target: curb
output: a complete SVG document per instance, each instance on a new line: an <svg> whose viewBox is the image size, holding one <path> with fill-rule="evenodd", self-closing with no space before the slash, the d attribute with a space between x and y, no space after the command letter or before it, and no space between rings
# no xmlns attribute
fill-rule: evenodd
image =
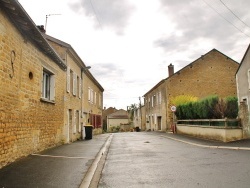
<svg viewBox="0 0 250 188"><path fill-rule="evenodd" d="M168 136L162 136L167 138L187 144L199 147L207 148L216 149L222 149L237 150L246 150L250 151L250 148L248 147L241 147L225 146L219 146L207 145L199 144L192 142L186 141L179 139L173 138Z"/></svg>
<svg viewBox="0 0 250 188"><path fill-rule="evenodd" d="M83 179L81 184L79 188L88 188L90 185L95 173L98 166L99 162L106 151L108 149L112 139L113 135L111 134L108 138L105 143L100 150L96 156L95 159L91 165Z"/></svg>

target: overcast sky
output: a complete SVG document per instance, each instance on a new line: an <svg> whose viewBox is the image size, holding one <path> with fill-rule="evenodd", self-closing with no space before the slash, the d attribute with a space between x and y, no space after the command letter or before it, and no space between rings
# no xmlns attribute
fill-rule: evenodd
<svg viewBox="0 0 250 188"><path fill-rule="evenodd" d="M142 96L161 80L168 77L167 67L171 62L174 66L175 72L182 68L214 48L218 50L238 62L240 62L245 52L250 41L250 12L249 14L250 1L246 0L239 0L235 1L229 0L42 0L38 1L30 0L18 0L25 9L36 25L45 25L46 21L46 15L51 15L47 17L46 34L70 44L75 50L87 66L91 66L90 71L95 77L105 90L104 93L104 107L113 107L126 109L126 107L139 102L139 97Z"/></svg>

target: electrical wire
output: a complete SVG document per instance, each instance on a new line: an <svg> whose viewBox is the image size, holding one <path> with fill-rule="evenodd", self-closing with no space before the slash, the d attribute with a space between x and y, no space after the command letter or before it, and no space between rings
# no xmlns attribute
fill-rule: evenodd
<svg viewBox="0 0 250 188"><path fill-rule="evenodd" d="M220 13L214 8L204 0L202 1L213 10L219 15L226 21L230 24L236 29L248 37L250 37L250 35L246 34L246 33L236 26L230 21L227 19Z"/></svg>
<svg viewBox="0 0 250 188"><path fill-rule="evenodd" d="M99 24L99 25L101 28L102 30L102 26L97 14L97 13L93 5L92 0L90 0L90 3L91 5L96 18Z"/></svg>
<svg viewBox="0 0 250 188"><path fill-rule="evenodd" d="M219 1L233 14L241 23L243 23L246 27L250 28L247 24L236 15L222 0Z"/></svg>

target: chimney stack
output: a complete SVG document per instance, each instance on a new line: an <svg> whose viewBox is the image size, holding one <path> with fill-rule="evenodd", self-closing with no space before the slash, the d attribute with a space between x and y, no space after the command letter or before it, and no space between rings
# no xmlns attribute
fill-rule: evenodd
<svg viewBox="0 0 250 188"><path fill-rule="evenodd" d="M169 77L173 75L174 73L174 67L171 62L170 65L168 67L168 71Z"/></svg>
<svg viewBox="0 0 250 188"><path fill-rule="evenodd" d="M46 33L46 31L43 25L37 25L37 27L42 33Z"/></svg>

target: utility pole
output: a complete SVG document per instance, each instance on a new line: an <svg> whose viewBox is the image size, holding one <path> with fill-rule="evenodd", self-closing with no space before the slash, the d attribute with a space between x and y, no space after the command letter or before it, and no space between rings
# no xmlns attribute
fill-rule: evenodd
<svg viewBox="0 0 250 188"><path fill-rule="evenodd" d="M45 31L46 33L47 24L47 20L49 16L60 15L62 14L49 14L47 15L46 16L45 27Z"/></svg>
<svg viewBox="0 0 250 188"><path fill-rule="evenodd" d="M141 131L142 129L142 116L141 103L141 97L139 97L139 104L140 112L141 126Z"/></svg>

